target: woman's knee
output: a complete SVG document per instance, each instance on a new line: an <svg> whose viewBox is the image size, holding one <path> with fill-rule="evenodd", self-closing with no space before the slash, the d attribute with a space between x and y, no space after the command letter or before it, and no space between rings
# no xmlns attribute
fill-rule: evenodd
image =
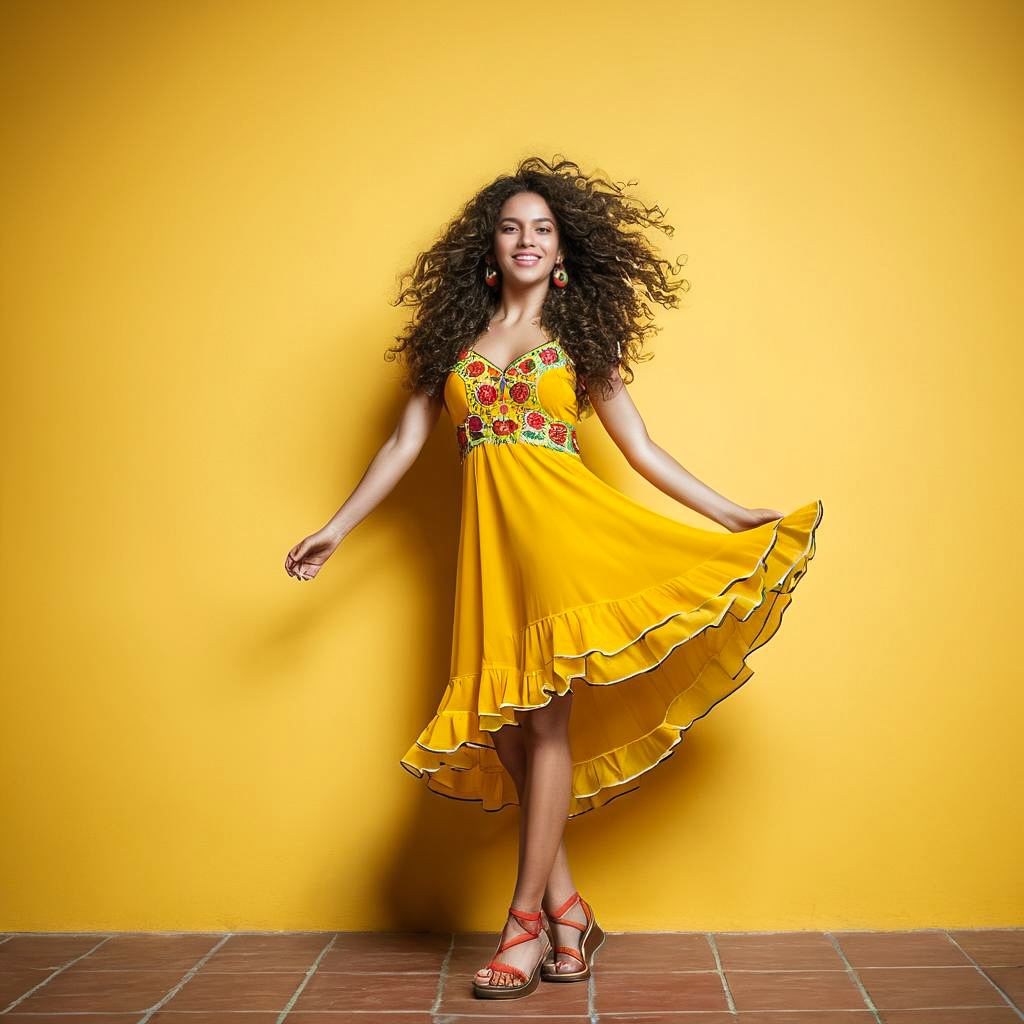
<svg viewBox="0 0 1024 1024"><path fill-rule="evenodd" d="M531 748L539 743L567 743L572 694L568 692L561 696L553 695L547 706L520 713L520 719L523 723L524 739Z"/></svg>
<svg viewBox="0 0 1024 1024"><path fill-rule="evenodd" d="M524 781L527 764L527 753L523 726L506 725L493 734L495 748L499 759L517 785Z"/></svg>

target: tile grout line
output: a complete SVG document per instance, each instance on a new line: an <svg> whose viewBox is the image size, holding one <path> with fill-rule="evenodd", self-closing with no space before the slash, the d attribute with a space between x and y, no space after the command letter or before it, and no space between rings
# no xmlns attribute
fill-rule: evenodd
<svg viewBox="0 0 1024 1024"><path fill-rule="evenodd" d="M437 990L434 1001L429 1011L432 1021L439 1014L445 986L447 981L449 965L452 957L455 943L455 933L451 932L449 946L440 969Z"/></svg>
<svg viewBox="0 0 1024 1024"><path fill-rule="evenodd" d="M704 936L710 947L714 957L716 965L716 970L726 997L728 1011L733 1017L737 1017L737 1011L733 997L725 975L717 945L714 938L714 934L710 932L705 932Z"/></svg>
<svg viewBox="0 0 1024 1024"><path fill-rule="evenodd" d="M168 992L156 1003L152 1005L135 1024L146 1024L155 1012L181 990L184 986L198 971L231 937L232 933L227 933L191 967L173 988Z"/></svg>
<svg viewBox="0 0 1024 1024"><path fill-rule="evenodd" d="M25 999L46 985L55 977L65 971L76 963L92 954L98 948L110 940L111 936L108 935L90 949L51 972L45 979L0 1010L0 1014L5 1014L9 1012Z"/></svg>
<svg viewBox="0 0 1024 1024"><path fill-rule="evenodd" d="M858 974L844 952L835 936L831 931L821 933L828 938L845 965L848 973L857 987L866 1006L872 1013L877 1024L883 1024L878 1010Z"/></svg>
<svg viewBox="0 0 1024 1024"><path fill-rule="evenodd" d="M977 962L974 958L970 956L957 941L947 930L945 936L969 961L982 976L1000 995L1014 1012L1018 1018L1024 1020L1024 1015L1013 1000L1012 1001L1008 995L987 973Z"/></svg>
<svg viewBox="0 0 1024 1024"><path fill-rule="evenodd" d="M587 980L587 1015L589 1020L589 1024L598 1024L599 1018L596 1008L596 980L595 975L596 959L597 953L595 953L592 960L590 974Z"/></svg>
<svg viewBox="0 0 1024 1024"><path fill-rule="evenodd" d="M339 933L335 932L327 944L320 952L310 967L276 1020L276 1024L282 1024L294 1006L297 1000L311 978L316 972L323 959L332 948L337 939Z"/></svg>

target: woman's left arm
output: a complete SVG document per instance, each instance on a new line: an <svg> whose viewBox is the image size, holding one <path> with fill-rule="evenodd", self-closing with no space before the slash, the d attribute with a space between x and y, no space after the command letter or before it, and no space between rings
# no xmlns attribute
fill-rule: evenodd
<svg viewBox="0 0 1024 1024"><path fill-rule="evenodd" d="M605 428L632 468L660 490L681 503L733 532L749 529L783 517L783 513L763 508L748 509L731 501L694 476L650 438L642 418L631 398L617 366L608 379L610 389L606 394L600 386L588 386L588 394L595 411Z"/></svg>

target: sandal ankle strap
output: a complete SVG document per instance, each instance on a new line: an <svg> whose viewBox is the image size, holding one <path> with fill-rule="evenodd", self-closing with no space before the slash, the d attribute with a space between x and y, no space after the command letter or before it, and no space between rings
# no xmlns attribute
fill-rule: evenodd
<svg viewBox="0 0 1024 1024"><path fill-rule="evenodd" d="M589 920L589 914L586 907L585 901L582 900L578 891L574 891L558 910L546 913L549 919L559 921L559 923L581 927L578 922L566 921L561 920L564 915L572 905L578 901L584 910L585 915Z"/></svg>
<svg viewBox="0 0 1024 1024"><path fill-rule="evenodd" d="M497 957L514 945L533 940L541 936L545 932L541 918L542 911L523 911L510 907L509 914L517 919L526 930L524 934L517 935L500 944L499 948L493 959L486 966L490 968L515 973L527 983L527 975L520 969L500 962ZM538 967L550 949L550 941L547 949L538 963Z"/></svg>
<svg viewBox="0 0 1024 1024"><path fill-rule="evenodd" d="M517 909L510 907L509 914L514 917L531 937L537 937L540 933L543 927L541 919L542 912L539 910L534 912L517 910Z"/></svg>

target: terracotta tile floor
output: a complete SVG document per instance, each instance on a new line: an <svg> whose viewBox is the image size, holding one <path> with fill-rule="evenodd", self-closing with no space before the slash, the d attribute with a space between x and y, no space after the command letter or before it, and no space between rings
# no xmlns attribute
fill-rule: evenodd
<svg viewBox="0 0 1024 1024"><path fill-rule="evenodd" d="M280 1024L436 1024L535 1017L547 1024L602 1021L698 1024L1007 1024L1024 1020L1024 929L959 931L734 933L610 933L595 959L595 974L586 984L542 984L532 995L513 1001L475 999L470 988L471 974L491 957L497 945L497 934L355 933L176 933L0 934L0 1015L7 1021L72 1024Z"/></svg>

